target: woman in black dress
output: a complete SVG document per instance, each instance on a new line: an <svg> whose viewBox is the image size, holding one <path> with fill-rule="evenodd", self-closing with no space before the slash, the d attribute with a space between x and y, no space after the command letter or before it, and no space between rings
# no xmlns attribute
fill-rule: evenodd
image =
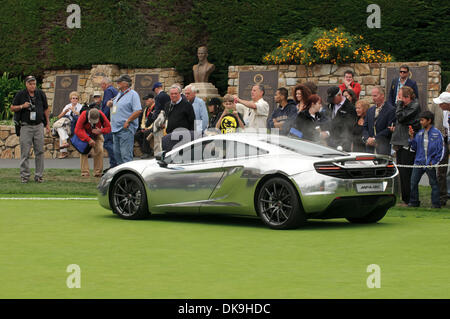
<svg viewBox="0 0 450 319"><path fill-rule="evenodd" d="M357 120L353 128L352 133L353 146L352 149L353 152L366 152L366 146L362 139L363 134L363 130L366 113L370 106L369 102L363 99L357 101L355 106L357 115Z"/></svg>

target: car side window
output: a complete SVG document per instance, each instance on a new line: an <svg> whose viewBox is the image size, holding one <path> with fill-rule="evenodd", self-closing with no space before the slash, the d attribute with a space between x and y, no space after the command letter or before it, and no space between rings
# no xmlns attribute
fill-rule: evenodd
<svg viewBox="0 0 450 319"><path fill-rule="evenodd" d="M204 141L202 147L202 160L205 161L209 161L220 160L224 158L225 152L225 144L223 140L219 140L218 139L214 140Z"/></svg>
<svg viewBox="0 0 450 319"><path fill-rule="evenodd" d="M171 155L167 160L169 164L191 164L200 163L206 161L212 161L216 160L223 159L225 153L223 140L209 140L207 141L199 142L183 148L179 151Z"/></svg>
<svg viewBox="0 0 450 319"><path fill-rule="evenodd" d="M226 158L228 159L232 159L249 157L259 155L267 154L269 152L267 151L262 149L248 144L229 140L229 141L226 142Z"/></svg>

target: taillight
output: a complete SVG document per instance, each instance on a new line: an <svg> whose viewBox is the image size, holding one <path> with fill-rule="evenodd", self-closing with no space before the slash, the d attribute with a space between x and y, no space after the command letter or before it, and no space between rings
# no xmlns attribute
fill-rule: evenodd
<svg viewBox="0 0 450 319"><path fill-rule="evenodd" d="M357 156L356 159L356 161L364 161L375 160L376 157L374 156Z"/></svg>
<svg viewBox="0 0 450 319"><path fill-rule="evenodd" d="M341 168L342 167L334 166L321 166L316 168L318 169L316 170L340 170Z"/></svg>

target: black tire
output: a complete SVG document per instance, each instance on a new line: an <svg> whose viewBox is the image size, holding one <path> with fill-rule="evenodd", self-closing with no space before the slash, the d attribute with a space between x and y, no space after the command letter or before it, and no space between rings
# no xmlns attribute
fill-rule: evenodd
<svg viewBox="0 0 450 319"><path fill-rule="evenodd" d="M386 214L389 209L390 208L379 207L381 208L377 208L367 215L363 217L350 217L346 218L349 222L354 223L362 224L375 223L382 219Z"/></svg>
<svg viewBox="0 0 450 319"><path fill-rule="evenodd" d="M257 200L257 211L263 222L271 228L274 229L292 229L297 228L306 222L305 214L301 206L297 192L291 183L285 179L280 177L276 177L266 180L259 190Z"/></svg>
<svg viewBox="0 0 450 319"><path fill-rule="evenodd" d="M116 179L111 189L110 201L113 212L121 217L125 219L144 219L150 215L147 205L147 200L145 188L140 179L135 174L125 174Z"/></svg>

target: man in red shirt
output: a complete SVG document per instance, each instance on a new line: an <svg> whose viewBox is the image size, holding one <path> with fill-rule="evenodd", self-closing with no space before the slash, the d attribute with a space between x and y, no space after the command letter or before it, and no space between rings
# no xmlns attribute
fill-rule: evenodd
<svg viewBox="0 0 450 319"><path fill-rule="evenodd" d="M95 108L82 112L77 122L75 129L75 134L83 141L88 142L93 149L94 165L94 177L101 177L103 169L103 143L104 141L103 134L107 134L111 132L111 126L109 121L103 112ZM89 172L88 154L80 154L81 170L81 176L87 177L90 175Z"/></svg>
<svg viewBox="0 0 450 319"><path fill-rule="evenodd" d="M359 96L361 91L361 87L359 83L358 83L353 80L354 74L352 70L346 70L344 74L344 79L343 83L339 85L339 87L341 91L342 92L347 89L352 89L355 93L358 100L359 100ZM353 101L353 105L355 102L357 101Z"/></svg>

